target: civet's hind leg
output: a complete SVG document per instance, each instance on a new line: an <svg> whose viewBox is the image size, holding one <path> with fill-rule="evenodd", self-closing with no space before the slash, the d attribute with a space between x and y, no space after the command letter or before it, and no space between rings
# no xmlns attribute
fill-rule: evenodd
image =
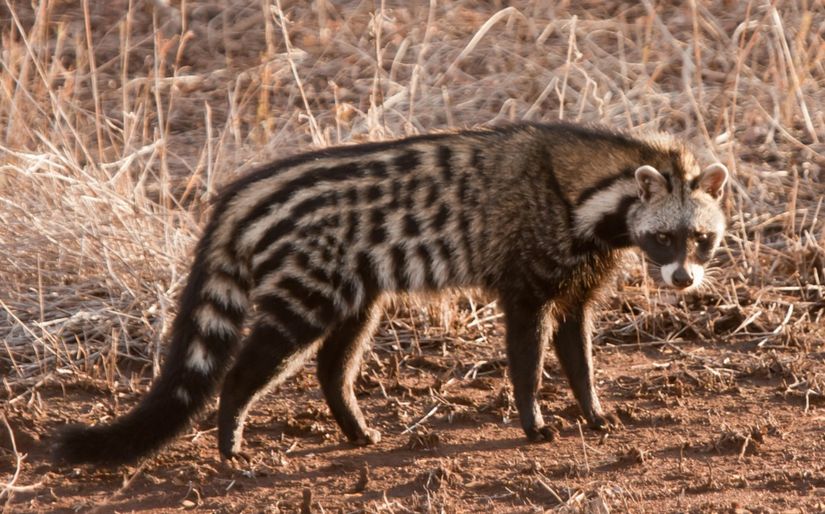
<svg viewBox="0 0 825 514"><path fill-rule="evenodd" d="M323 342L318 354L318 378L330 410L344 434L353 444L360 445L374 444L380 441L380 434L377 430L368 428L354 392L354 382L358 375L363 353L368 347L370 337L378 322L377 308L371 307L346 319L334 326Z"/></svg>
<svg viewBox="0 0 825 514"><path fill-rule="evenodd" d="M270 325L265 321L260 321L253 329L224 382L220 397L218 424L219 451L224 458L231 459L239 455L242 443L243 425L248 409L257 397L270 388L278 385L295 373L303 364L314 348L314 342L323 335L320 328L302 332L299 340L293 341L298 331L288 334L281 328Z"/></svg>

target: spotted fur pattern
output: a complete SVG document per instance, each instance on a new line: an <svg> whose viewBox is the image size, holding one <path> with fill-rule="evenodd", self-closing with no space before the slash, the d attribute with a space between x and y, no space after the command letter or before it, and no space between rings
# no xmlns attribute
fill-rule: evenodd
<svg viewBox="0 0 825 514"><path fill-rule="evenodd" d="M537 402L545 346L551 339L585 417L596 428L610 423L595 394L590 339L590 302L617 265L622 250L633 245L648 245L651 234L712 231L714 248L724 226L709 179L704 182L691 153L667 136L638 137L603 129L564 125L523 124L499 129L430 135L395 141L321 150L269 164L230 185L217 200L212 217L197 248L194 264L173 326L170 349L161 374L137 408L107 425L69 427L58 436L55 453L61 461L117 464L133 461L158 449L181 431L210 398L221 379L218 446L223 457L232 458L240 453L243 423L249 407L265 390L284 381L317 351L319 380L327 402L343 433L356 444L376 443L381 435L367 426L352 391L362 353L377 322L376 308L382 297L400 292L434 291L455 287L482 287L498 294L507 327L506 343L516 401L524 431L531 440L550 439ZM647 252L667 265L679 260L676 254L657 247ZM250 331L227 372L235 348L246 325ZM636 172L642 166L654 169L655 173Z"/></svg>

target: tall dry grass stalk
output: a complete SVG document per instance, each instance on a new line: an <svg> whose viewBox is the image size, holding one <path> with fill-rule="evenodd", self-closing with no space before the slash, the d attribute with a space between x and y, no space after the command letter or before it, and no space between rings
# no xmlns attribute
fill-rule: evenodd
<svg viewBox="0 0 825 514"><path fill-rule="evenodd" d="M441 129L532 120L598 121L618 128L669 131L693 144L704 161L722 160L734 174L726 206L732 224L709 288L685 299L656 289L642 276L642 263L631 260L599 322L601 344L704 339L710 342L757 341L761 347L822 348L825 305L825 170L825 13L819 1L755 2L520 2L498 10L489 3L471 0L412 4L255 1L216 1L6 2L0 8L0 217L0 372L6 385L3 402L18 402L39 385L64 375L116 387L134 384L134 373L158 364L160 344L188 265L188 257L215 191L251 164L326 145L396 137ZM472 302L412 303L392 312L377 341L462 335L468 339L483 338L497 318L492 304L478 310Z"/></svg>

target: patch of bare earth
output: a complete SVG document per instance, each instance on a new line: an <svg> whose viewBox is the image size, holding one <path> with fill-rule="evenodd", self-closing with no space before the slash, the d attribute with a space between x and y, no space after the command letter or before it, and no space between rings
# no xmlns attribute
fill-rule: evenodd
<svg viewBox="0 0 825 514"><path fill-rule="evenodd" d="M41 0L0 4L0 443L0 499L6 511L419 512L825 512L825 206L825 9L820 2L517 2L347 3L226 0L77 2ZM434 299L402 299L389 307L358 381L359 398L372 425L383 433L381 444L359 449L345 443L319 393L312 364L254 406L245 429L250 464L231 469L217 459L214 404L184 436L141 466L112 469L54 467L49 460L49 434L69 422L103 423L136 404L162 361L164 336L189 265L189 254L217 189L255 164L310 148L482 124L560 119L668 131L689 141L704 162L721 159L734 173L725 201L731 228L705 288L687 296L657 290L634 254L602 300L596 326L597 379L604 404L618 414L624 426L603 434L585 428L554 358L548 358L542 395L545 418L559 430L554 442L530 445L522 435L507 379L500 316L492 299L479 292L449 293Z"/></svg>

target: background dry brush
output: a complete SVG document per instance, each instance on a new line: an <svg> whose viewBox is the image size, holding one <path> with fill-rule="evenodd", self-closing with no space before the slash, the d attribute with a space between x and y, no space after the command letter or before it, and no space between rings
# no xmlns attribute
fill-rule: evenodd
<svg viewBox="0 0 825 514"><path fill-rule="evenodd" d="M644 276L642 261L632 257L604 304L597 323L599 348L667 348L677 356L691 345L711 344L720 351L697 365L707 388L760 370L783 377L786 393L804 400L800 415L823 404L825 392L825 205L825 9L821 1L621 2L581 1L327 2L228 0L6 1L0 5L0 370L0 406L8 419L28 416L48 425L39 394L61 385L82 383L114 396L142 391L159 364L164 332L175 311L175 298L187 274L190 253L217 190L255 164L318 147L520 120L598 122L619 128L668 131L692 144L704 163L720 159L734 174L724 205L731 225L707 288L688 297L660 291ZM442 350L456 341L490 342L474 362L501 360L500 327L494 304L482 294L456 294L434 302L407 300L390 307L377 339L374 359L396 365L432 346ZM18 493L19 454L6 443L0 456L13 464L0 483L7 500Z"/></svg>

